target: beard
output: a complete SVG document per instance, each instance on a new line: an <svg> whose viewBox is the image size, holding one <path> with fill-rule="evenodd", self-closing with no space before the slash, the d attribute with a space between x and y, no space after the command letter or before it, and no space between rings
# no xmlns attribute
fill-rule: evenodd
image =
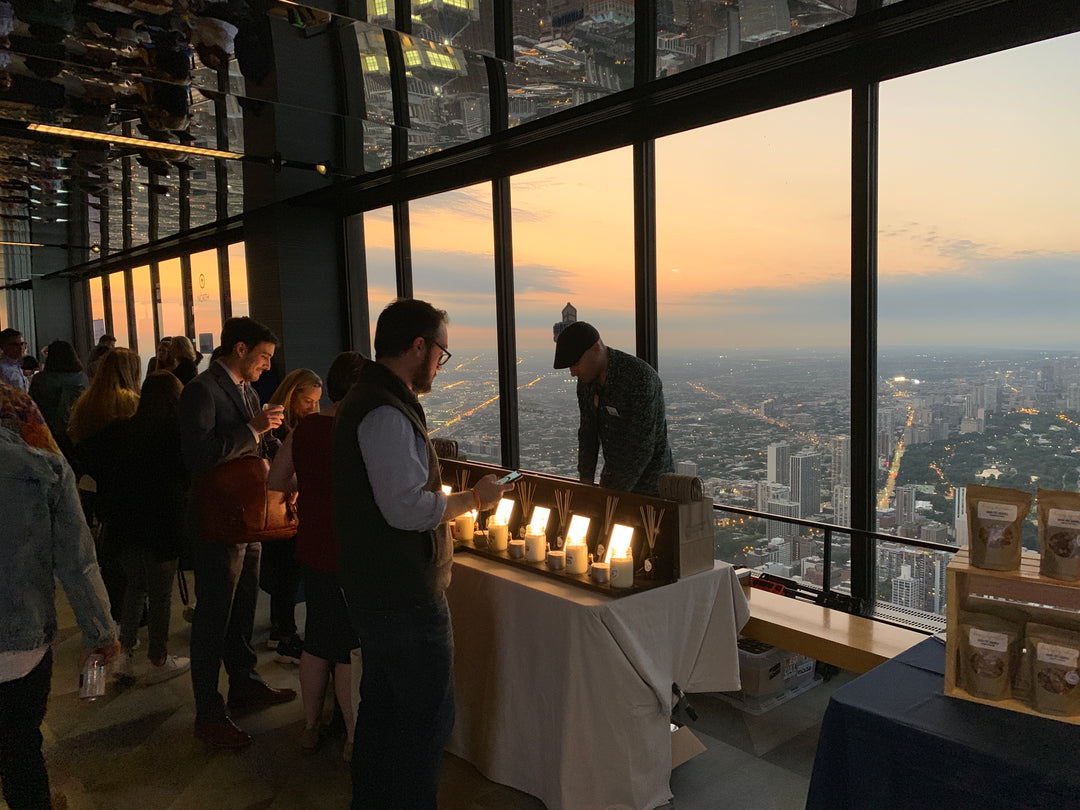
<svg viewBox="0 0 1080 810"><path fill-rule="evenodd" d="M430 393L435 375L428 372L427 368L419 368L414 372L411 384L411 389L416 395Z"/></svg>

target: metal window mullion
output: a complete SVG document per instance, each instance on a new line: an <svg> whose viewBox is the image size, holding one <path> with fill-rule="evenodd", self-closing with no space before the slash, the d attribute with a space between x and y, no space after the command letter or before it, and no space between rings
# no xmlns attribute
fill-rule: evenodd
<svg viewBox="0 0 1080 810"><path fill-rule="evenodd" d="M110 277L108 273L105 273L100 276L102 285L103 315L105 333L114 335Z"/></svg>
<svg viewBox="0 0 1080 810"><path fill-rule="evenodd" d="M655 0L635 0L635 40L634 87L641 87L655 79L656 65L657 12Z"/></svg>
<svg viewBox="0 0 1080 810"><path fill-rule="evenodd" d="M500 402L501 459L503 468L516 469L520 466L520 452L516 350L516 330L510 177L503 176L492 181L493 230L494 236L495 292Z"/></svg>
<svg viewBox="0 0 1080 810"><path fill-rule="evenodd" d="M851 523L856 530L851 539L851 595L859 601L861 613L870 614L876 593L875 543L870 537L858 534L858 530L874 531L876 527L876 414L877 392L877 269L878 91L877 82L854 86L852 90L851 205L851 473Z"/></svg>
<svg viewBox="0 0 1080 810"><path fill-rule="evenodd" d="M407 202L400 202L392 204L395 253L395 265L396 283L398 296L405 298L413 298L413 283L411 257L411 243L409 210Z"/></svg>
<svg viewBox="0 0 1080 810"><path fill-rule="evenodd" d="M186 253L180 256L181 278L184 319L184 334L197 344L197 338L195 330L195 322L193 306L193 286L191 276L191 267L190 254Z"/></svg>
<svg viewBox="0 0 1080 810"><path fill-rule="evenodd" d="M637 355L654 367L658 368L658 336L656 257L655 144L653 140L633 144L635 277L635 314Z"/></svg>
<svg viewBox="0 0 1080 810"><path fill-rule="evenodd" d="M351 349L360 351L373 358L370 328L370 309L368 297L368 281L363 214L355 214L344 218L344 247L345 255L344 268L345 300L348 308L346 322L350 331L347 344Z"/></svg>
<svg viewBox="0 0 1080 810"><path fill-rule="evenodd" d="M220 309L222 322L232 317L231 284L231 278L229 272L228 244L217 245L217 259Z"/></svg>
<svg viewBox="0 0 1080 810"><path fill-rule="evenodd" d="M126 319L128 334L128 346L132 351L139 352L137 330L133 284L133 273L131 267L129 266L123 270L123 277L125 285L125 297Z"/></svg>
<svg viewBox="0 0 1080 810"><path fill-rule="evenodd" d="M149 272L152 303L152 314L155 345L155 353L157 345L163 337L160 313L160 275L158 262L151 262L149 265Z"/></svg>
<svg viewBox="0 0 1080 810"><path fill-rule="evenodd" d="M511 0L494 0L494 18L493 22L494 34L494 51L496 59L510 63L514 61L513 40L513 12Z"/></svg>
<svg viewBox="0 0 1080 810"><path fill-rule="evenodd" d="M483 56L488 79L490 128L492 134L503 132L508 128L509 120L509 104L507 90L507 83L504 65L500 60L489 56Z"/></svg>

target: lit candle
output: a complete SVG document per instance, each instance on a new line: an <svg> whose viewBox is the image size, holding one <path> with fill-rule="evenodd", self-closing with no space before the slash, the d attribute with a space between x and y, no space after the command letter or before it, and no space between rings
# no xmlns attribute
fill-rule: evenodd
<svg viewBox="0 0 1080 810"><path fill-rule="evenodd" d="M494 551L503 551L507 549L507 540L508 538L506 522L497 516L493 516L488 519L487 526L489 548Z"/></svg>
<svg viewBox="0 0 1080 810"><path fill-rule="evenodd" d="M475 513L471 511L458 516L455 521L458 537L463 540L470 541L474 540L475 522Z"/></svg>
<svg viewBox="0 0 1080 810"><path fill-rule="evenodd" d="M633 584L633 557L613 557L610 564L610 573L611 583L613 588L630 588Z"/></svg>
<svg viewBox="0 0 1080 810"><path fill-rule="evenodd" d="M565 557L566 569L569 573L578 574L585 574L588 566L588 552L585 543L578 541L576 542L572 541L567 543L565 550Z"/></svg>
<svg viewBox="0 0 1080 810"><path fill-rule="evenodd" d="M546 537L543 531L539 530L535 527L530 525L526 532L524 541L525 547L525 558L531 562L544 562L547 552Z"/></svg>

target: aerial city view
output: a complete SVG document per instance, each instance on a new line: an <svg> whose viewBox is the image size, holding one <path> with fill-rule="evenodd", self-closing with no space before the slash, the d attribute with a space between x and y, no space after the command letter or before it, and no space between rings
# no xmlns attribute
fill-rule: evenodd
<svg viewBox="0 0 1080 810"><path fill-rule="evenodd" d="M964 487L980 483L1035 491L1038 487L1076 491L1080 486L1080 353L1004 350L992 353L942 349L932 352L880 352L877 414L878 531L951 545L965 542ZM849 359L846 353L817 350L773 354L759 351L661 354L659 371L664 382L670 441L678 471L699 476L714 502L844 526L850 526ZM552 369L552 351L520 351L517 370L522 468L576 477L577 409L571 374ZM424 401L433 435L454 440L471 459L500 463L497 362L493 351L458 351ZM822 581L821 532L800 533L794 525L717 512L715 557L820 586ZM952 554L881 541L877 550L878 599L933 627L944 614L945 569ZM833 536L833 588L843 592L850 546L842 533ZM1034 521L1025 523L1025 547L1038 548Z"/></svg>

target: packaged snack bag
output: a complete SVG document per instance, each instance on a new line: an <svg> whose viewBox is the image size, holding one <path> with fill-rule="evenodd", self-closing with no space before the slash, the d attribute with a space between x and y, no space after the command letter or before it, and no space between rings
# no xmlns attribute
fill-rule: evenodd
<svg viewBox="0 0 1080 810"><path fill-rule="evenodd" d="M1022 547L1022 525L1030 510L1033 495L1019 490L978 485L967 486L968 533L971 564L976 567L997 570L1014 570L1020 567Z"/></svg>

